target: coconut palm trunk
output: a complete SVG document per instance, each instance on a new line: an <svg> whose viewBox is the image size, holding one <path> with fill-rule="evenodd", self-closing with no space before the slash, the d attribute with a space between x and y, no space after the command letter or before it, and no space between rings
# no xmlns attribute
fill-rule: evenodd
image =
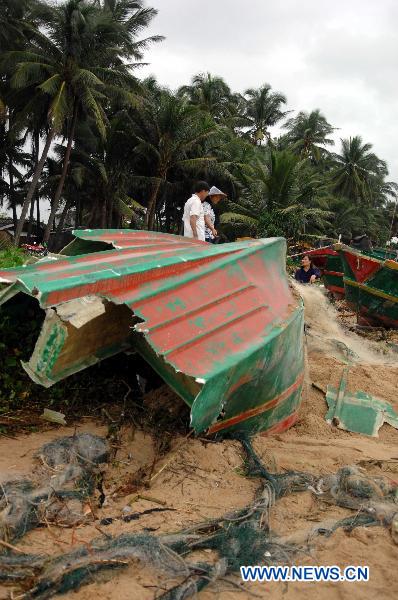
<svg viewBox="0 0 398 600"><path fill-rule="evenodd" d="M60 218L55 234L52 244L52 250L57 251L59 240L65 224L65 222L67 215L72 203L71 199L68 199L66 202L61 214Z"/></svg>
<svg viewBox="0 0 398 600"><path fill-rule="evenodd" d="M17 226L18 219L17 215L15 198L14 189L13 162L11 157L9 157L9 167L8 165L9 171L9 200L12 210L14 229L15 230Z"/></svg>
<svg viewBox="0 0 398 600"><path fill-rule="evenodd" d="M72 122L70 130L60 179L56 190L54 198L52 203L50 215L46 227L43 238L43 242L47 243L49 239L51 230L53 225L56 213L58 209L61 196L64 187L66 176L68 170L73 141L74 139L76 125L78 112L78 105L75 101L73 112Z"/></svg>
<svg viewBox="0 0 398 600"><path fill-rule="evenodd" d="M55 132L52 126L46 138L46 142L40 159L36 166L28 192L25 200L23 204L21 214L17 225L14 242L17 247L19 244L22 231L27 217L28 211L30 206L40 178Z"/></svg>
<svg viewBox="0 0 398 600"><path fill-rule="evenodd" d="M34 213L36 198L36 193L35 196L32 200L30 208L30 212L28 224L27 233L27 242L31 244L32 238L32 234L34 217Z"/></svg>
<svg viewBox="0 0 398 600"><path fill-rule="evenodd" d="M156 212L156 208L157 200L161 184L161 180L157 179L153 186L152 191L148 203L146 218L146 225L148 230L154 230L154 225Z"/></svg>
<svg viewBox="0 0 398 600"><path fill-rule="evenodd" d="M30 243L32 238L32 234L34 221L34 217L35 205L39 198L39 194L37 188L34 195L32 199L30 209L30 213L28 225L27 238L28 243ZM36 129L33 136L33 160L35 167L38 163L39 159L39 150L40 138L39 133Z"/></svg>
<svg viewBox="0 0 398 600"><path fill-rule="evenodd" d="M40 239L40 199L39 195L37 195L36 200L36 236L39 241Z"/></svg>

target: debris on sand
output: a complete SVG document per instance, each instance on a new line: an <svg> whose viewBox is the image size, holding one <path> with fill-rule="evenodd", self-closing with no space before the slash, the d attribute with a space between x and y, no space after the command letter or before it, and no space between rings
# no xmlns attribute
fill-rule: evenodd
<svg viewBox="0 0 398 600"><path fill-rule="evenodd" d="M371 436L376 437L381 426L386 423L398 429L398 415L388 402L381 400L362 391L358 391L354 393L345 393L342 398L340 406L338 406L338 400L339 392L332 386L328 386L327 390L326 399L329 409L325 419L329 423L333 423L343 430L360 433Z"/></svg>
<svg viewBox="0 0 398 600"><path fill-rule="evenodd" d="M63 425L66 425L65 415L62 413L48 409L44 409L43 413L41 416L41 418L47 421Z"/></svg>
<svg viewBox="0 0 398 600"><path fill-rule="evenodd" d="M19 597L28 600L44 600L56 594L74 590L91 580L95 572L124 567L137 560L182 580L158 597L164 600L177 600L194 596L202 589L227 576L239 572L240 565L287 564L296 557L307 553L313 540L318 536L329 536L339 528L350 529L360 526L379 525L394 528L398 510L395 502L398 486L380 477L365 476L357 467L345 467L332 474L320 477L309 473L293 471L271 474L257 455L248 439L243 439L242 443L246 456L246 474L260 479L261 483L253 501L242 509L233 511L218 517L199 522L177 532L155 535L149 532L129 533L98 538L70 552L53 557L26 554L10 550L0 555L0 581L17 583L25 592ZM308 490L326 503L346 508L354 512L352 516L320 523L297 542L272 532L270 525L270 514L276 502L287 495ZM207 551L210 559L198 561L196 551Z"/></svg>
<svg viewBox="0 0 398 600"><path fill-rule="evenodd" d="M73 436L63 437L44 445L37 454L41 463L35 470L31 479L12 480L1 483L0 488L0 540L13 541L40 524L55 523L71 526L81 523L85 518L83 504L93 492L100 476L100 465L107 461L109 452L107 441L98 436L86 433Z"/></svg>

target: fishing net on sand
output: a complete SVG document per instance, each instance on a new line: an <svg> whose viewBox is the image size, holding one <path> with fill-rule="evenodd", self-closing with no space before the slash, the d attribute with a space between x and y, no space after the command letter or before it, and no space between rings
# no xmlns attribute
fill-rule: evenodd
<svg viewBox="0 0 398 600"><path fill-rule="evenodd" d="M324 291L316 286L307 286L293 282L293 285L304 301L305 313L306 346L309 352L325 355L330 359L331 357L344 362L348 360L354 364L373 364L377 365L390 364L396 364L397 356L391 345L386 340L377 342L369 338L364 338L357 334L359 330L351 331L342 322L341 315L334 304L329 301Z"/></svg>
<svg viewBox="0 0 398 600"><path fill-rule="evenodd" d="M106 440L98 436L86 433L73 436L63 437L44 445L36 454L37 464L30 479L13 480L0 483L0 541L14 541L33 528L46 523L54 523L71 526L78 524L84 519L83 508L84 501L88 499L97 485L101 471L100 464L107 462L109 450Z"/></svg>
<svg viewBox="0 0 398 600"><path fill-rule="evenodd" d="M253 501L247 507L193 525L186 529L174 533L157 535L147 532L101 537L68 553L53 557L33 555L7 550L0 554L0 580L20 586L20 599L43 599L75 589L92 580L93 575L99 571L120 568L138 560L181 581L157 597L163 600L179 600L193 596L199 591L217 581L227 581L236 585L230 578L243 565L291 564L301 553L307 553L314 536L329 536L340 527L351 529L360 525L390 525L398 512L398 486L381 478L369 477L356 467L344 467L336 473L321 477L302 472L270 473L262 463L249 440L241 440L245 455L246 475L259 478L259 487ZM338 521L325 521L293 538L272 533L269 525L272 506L283 496L308 490L323 501L350 509L351 515ZM46 464L55 470L60 461L65 465L81 468L80 479L67 479L75 482L75 492L80 493L91 488L76 486L76 481L90 480L99 462L107 458L106 442L96 437L89 446L90 454L69 441L61 450L57 444L57 458L53 459L47 454ZM207 550L206 560L201 560L203 550ZM88 464L94 470L87 472Z"/></svg>
<svg viewBox="0 0 398 600"><path fill-rule="evenodd" d="M186 530L175 533L156 536L150 533L125 534L115 537L102 537L72 552L55 557L22 555L11 551L0 555L0 581L19 583L26 588L20 598L40 600L75 589L91 579L96 572L125 566L134 560L138 560L183 581L161 596L164 600L175 600L189 597L214 581L238 570L241 564L272 563L289 560L296 553L296 548L274 540L268 526L268 513L275 498L272 488L266 482L261 488L254 502L243 509L193 526ZM190 555L204 549L215 551L219 558L214 562L195 562Z"/></svg>

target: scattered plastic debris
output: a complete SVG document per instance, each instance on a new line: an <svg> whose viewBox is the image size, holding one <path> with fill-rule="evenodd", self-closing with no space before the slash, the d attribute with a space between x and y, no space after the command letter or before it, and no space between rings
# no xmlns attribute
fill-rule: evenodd
<svg viewBox="0 0 398 600"><path fill-rule="evenodd" d="M65 415L62 413L48 409L44 409L43 413L41 416L41 418L47 421L63 425L66 425Z"/></svg>
<svg viewBox="0 0 398 600"><path fill-rule="evenodd" d="M335 424L339 428L348 431L364 434L369 436L378 437L378 431L383 424L387 423L398 429L398 415L389 403L383 400L374 397L362 391L358 391L354 393L347 392L340 387L337 391L332 385L327 387L326 399L329 409L326 415L326 422Z"/></svg>

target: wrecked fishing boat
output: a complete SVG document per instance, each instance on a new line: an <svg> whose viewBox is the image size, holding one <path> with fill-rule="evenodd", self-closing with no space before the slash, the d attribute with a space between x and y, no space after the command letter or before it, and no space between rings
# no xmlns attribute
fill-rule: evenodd
<svg viewBox="0 0 398 600"><path fill-rule="evenodd" d="M344 282L347 303L361 315L371 322L375 321L391 327L398 328L398 261L391 258L391 252L379 250L366 253L338 243L335 247L341 256L344 272Z"/></svg>
<svg viewBox="0 0 398 600"><path fill-rule="evenodd" d="M47 387L118 352L139 353L191 408L191 425L196 432L233 433L280 432L291 426L297 418L304 376L303 325L303 301L289 286L285 268L285 239L274 238L219 245L212 245L174 235L132 230L79 230L74 233L76 239L63 250L64 257L54 260L44 260L32 265L0 271L0 281L4 288L0 296L0 304L16 304L27 295L36 300L46 314L31 359L22 365L35 382Z"/></svg>
<svg viewBox="0 0 398 600"><path fill-rule="evenodd" d="M310 257L316 267L320 269L325 286L337 299L344 298L345 292L343 277L344 276L341 258L336 250L330 247L318 248L313 250L309 250L306 254Z"/></svg>

